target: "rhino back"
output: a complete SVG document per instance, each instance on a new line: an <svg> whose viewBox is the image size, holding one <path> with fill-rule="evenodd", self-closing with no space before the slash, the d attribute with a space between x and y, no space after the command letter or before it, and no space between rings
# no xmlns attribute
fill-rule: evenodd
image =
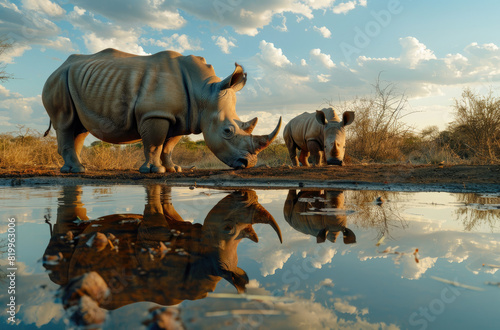
<svg viewBox="0 0 500 330"><path fill-rule="evenodd" d="M307 142L312 140L316 141L320 143L321 147L324 147L324 126L320 124L316 119L316 113L311 113L305 112L291 120L288 125L289 125L291 134L294 141L299 147L301 149L307 149ZM336 116L335 112L333 108L325 108L321 110L325 113L325 117L328 121L332 119Z"/></svg>
<svg viewBox="0 0 500 330"><path fill-rule="evenodd" d="M308 113L306 112L292 119L289 123L290 132L293 140L301 150L307 149L307 142L311 140L316 140L322 144L323 144L323 126L318 123L315 117L315 113Z"/></svg>
<svg viewBox="0 0 500 330"><path fill-rule="evenodd" d="M204 93L203 88L208 82L221 81L215 75L213 68L202 58L195 56L183 56L176 52L165 51L149 56L139 56L122 52L112 49L108 49L92 55L71 55L49 78L44 86L43 97L44 104L56 128L65 124L69 127L76 115L85 128L100 139L115 143L125 143L140 139L137 127L145 120L152 118L166 119L174 123L172 135L198 133L194 123L198 123L196 103L198 97Z"/></svg>

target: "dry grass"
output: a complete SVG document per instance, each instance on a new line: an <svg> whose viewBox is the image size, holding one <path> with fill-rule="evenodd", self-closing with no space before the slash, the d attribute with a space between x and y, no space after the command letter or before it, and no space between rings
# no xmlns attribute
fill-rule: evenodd
<svg viewBox="0 0 500 330"><path fill-rule="evenodd" d="M21 166L36 166L61 167L63 164L62 160L57 153L57 146L56 139L52 137L43 138L40 133L26 130L24 134L19 134L15 136L11 134L0 134L0 167L4 168L15 169Z"/></svg>
<svg viewBox="0 0 500 330"><path fill-rule="evenodd" d="M40 166L52 168L60 168L63 164L62 158L58 155L56 138L49 136L44 138L41 133L19 126L19 132L0 135L0 168L14 170L21 167ZM90 146L83 147L81 156L82 162L87 169L95 170L100 169L122 170L129 169L138 169L145 160L143 148L141 143L130 145L114 145L106 143L95 142ZM182 167L195 167L201 169L229 168L212 153L202 141L195 142L186 137L179 142L174 151L173 158L174 162ZM258 165L278 166L288 162L288 154L285 146L281 141L273 143L259 155Z"/></svg>

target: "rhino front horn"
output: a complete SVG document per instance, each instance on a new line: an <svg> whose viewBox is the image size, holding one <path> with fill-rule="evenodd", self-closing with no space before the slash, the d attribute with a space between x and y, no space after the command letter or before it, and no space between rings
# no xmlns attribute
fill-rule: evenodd
<svg viewBox="0 0 500 330"><path fill-rule="evenodd" d="M279 121L276 127L272 133L268 135L252 136L253 142L254 147L255 145L255 151L254 149L255 154L257 154L264 149L269 146L277 136L281 127L282 119L280 115Z"/></svg>
<svg viewBox="0 0 500 330"><path fill-rule="evenodd" d="M265 224L269 224L274 230L278 236L279 239L281 244L283 242L280 228L278 224L272 215L263 207L259 204L257 204L256 207L256 211L252 219L252 224L256 224L260 223Z"/></svg>

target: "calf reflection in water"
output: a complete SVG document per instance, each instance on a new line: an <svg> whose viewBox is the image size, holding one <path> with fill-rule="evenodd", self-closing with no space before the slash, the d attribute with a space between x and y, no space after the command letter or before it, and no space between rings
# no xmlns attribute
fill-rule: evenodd
<svg viewBox="0 0 500 330"><path fill-rule="evenodd" d="M295 229L303 233L316 237L318 243L326 242L326 239L334 243L339 235L343 233L343 240L345 244L351 244L356 242L356 237L353 231L347 228L347 212L344 206L344 191L301 191L297 194L296 190L289 190L289 191L284 207L284 219Z"/></svg>
<svg viewBox="0 0 500 330"><path fill-rule="evenodd" d="M61 295L65 309L76 311L69 316L75 324L100 324L104 319L95 310L95 304L109 311L138 301L149 301L164 305L175 305L186 299L191 300L203 298L213 291L219 281L223 278L233 285L240 293L245 291L245 287L249 280L245 271L238 267L237 246L244 237L258 243L258 238L252 226L257 223L270 224L277 233L281 242L281 232L274 218L259 204L256 192L248 190L233 192L218 202L207 215L203 224L185 222L172 206L170 188L162 185L151 185L146 188L147 198L144 214L114 214L101 217L93 221L89 221L81 200L81 187L64 187L62 196L59 200L57 219L51 239L44 255L44 265L52 281L62 286ZM99 283L97 287L88 283Z"/></svg>

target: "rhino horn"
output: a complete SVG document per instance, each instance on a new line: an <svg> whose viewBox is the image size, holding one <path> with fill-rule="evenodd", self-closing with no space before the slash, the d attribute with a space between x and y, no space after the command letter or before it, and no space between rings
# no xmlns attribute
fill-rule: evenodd
<svg viewBox="0 0 500 330"><path fill-rule="evenodd" d="M281 127L282 120L281 116L278 123L278 124L274 130L271 134L267 135L252 136L252 141L255 149L254 150L255 154L257 154L264 149L269 146L272 142L277 136Z"/></svg>
<svg viewBox="0 0 500 330"><path fill-rule="evenodd" d="M240 125L241 129L247 133L251 134L257 123L258 122L258 118L256 117L247 122L242 122Z"/></svg>
<svg viewBox="0 0 500 330"><path fill-rule="evenodd" d="M257 243L259 241L258 236L254 230L252 226L253 225L249 225L241 231L239 237L238 235L237 239L242 238L247 238Z"/></svg>
<svg viewBox="0 0 500 330"><path fill-rule="evenodd" d="M280 228L273 216L263 207L259 204L260 205L256 205L256 212L253 217L252 220L252 224L261 223L265 224L269 224L274 229L277 234L281 244L282 242L282 236Z"/></svg>

